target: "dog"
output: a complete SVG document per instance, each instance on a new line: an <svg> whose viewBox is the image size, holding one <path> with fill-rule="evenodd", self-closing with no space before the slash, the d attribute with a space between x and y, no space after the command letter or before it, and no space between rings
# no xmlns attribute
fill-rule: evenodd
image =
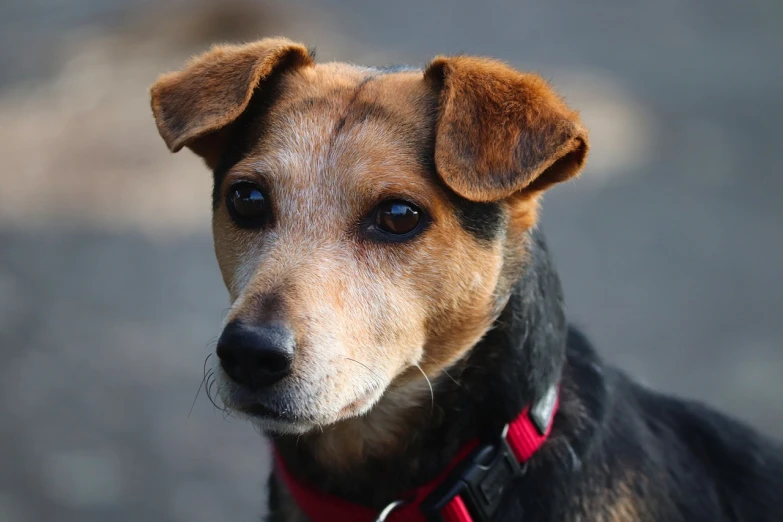
<svg viewBox="0 0 783 522"><path fill-rule="evenodd" d="M308 48L281 37L238 46L220 45L190 61L183 70L161 76L151 88L151 106L159 133L173 153L187 146L213 171L212 224L216 256L232 305L217 345L214 371L219 396L227 408L250 419L272 438L275 465L269 481L269 521L597 521L770 522L783 520L783 453L780 444L702 405L661 395L637 384L601 360L584 336L567 322L558 277L537 222L541 196L548 189L580 174L589 150L588 133L580 119L539 76L520 72L496 60L467 56L437 57L424 68L376 68L337 63L318 64Z"/></svg>

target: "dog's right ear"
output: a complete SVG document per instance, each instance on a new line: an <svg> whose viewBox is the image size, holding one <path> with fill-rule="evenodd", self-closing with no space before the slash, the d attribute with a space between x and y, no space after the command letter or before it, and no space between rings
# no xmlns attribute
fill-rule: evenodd
<svg viewBox="0 0 783 522"><path fill-rule="evenodd" d="M284 38L269 38L245 45L215 46L209 51L191 60L183 70L161 76L150 89L152 109L159 132L170 150L175 153L185 145L205 159L210 168L215 167L227 136L224 130L244 112L258 87L263 93L263 82L275 71L290 68L312 66L315 60L304 46Z"/></svg>

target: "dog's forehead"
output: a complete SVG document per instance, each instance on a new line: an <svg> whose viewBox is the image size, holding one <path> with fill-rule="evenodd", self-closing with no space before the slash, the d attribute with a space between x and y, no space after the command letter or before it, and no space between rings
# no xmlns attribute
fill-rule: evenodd
<svg viewBox="0 0 783 522"><path fill-rule="evenodd" d="M431 127L429 115L437 97L424 84L422 72L416 70L388 73L381 70L340 63L329 63L299 70L285 76L282 82L278 98L272 107L269 122L278 137L286 137L286 131L296 130L307 134L309 144L318 148L327 143L332 149L347 139L359 139L368 134L382 134L381 138L387 138L389 143L408 138L417 137ZM398 149L406 145L398 141L394 144ZM271 139L270 145L277 144Z"/></svg>
<svg viewBox="0 0 783 522"><path fill-rule="evenodd" d="M284 76L278 105L284 106L286 102L313 103L327 103L334 108L346 108L350 103L360 101L377 103L388 107L398 114L414 115L409 104L416 99L423 97L429 90L423 80L423 71L411 68L382 69L335 62L298 69Z"/></svg>
<svg viewBox="0 0 783 522"><path fill-rule="evenodd" d="M334 62L300 70L284 75L277 98L269 109L261 139L242 163L265 175L276 191L291 201L312 196L312 189L321 190L320 198L362 199L364 194L371 198L384 191L403 193L425 190L426 156L431 153L433 124L432 117L436 96L426 88L421 71L388 72Z"/></svg>

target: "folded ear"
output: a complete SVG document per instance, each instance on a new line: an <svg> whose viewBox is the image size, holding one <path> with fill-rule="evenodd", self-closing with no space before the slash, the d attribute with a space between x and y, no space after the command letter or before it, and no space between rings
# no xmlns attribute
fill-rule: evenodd
<svg viewBox="0 0 783 522"><path fill-rule="evenodd" d="M268 38L251 44L215 46L209 51L191 60L183 70L161 76L151 88L151 106L159 132L171 151L176 152L186 145L206 159L208 164L214 162L215 142L225 139L225 133L219 132L236 120L248 106L254 93L275 70L293 67L308 66L314 63L309 51L302 45L283 38Z"/></svg>
<svg viewBox="0 0 783 522"><path fill-rule="evenodd" d="M536 75L521 73L498 61L471 57L438 57L425 70L425 79L441 92L435 142L435 165L442 179L458 194L468 199L483 202L496 201L522 190L536 192L576 175L584 165L588 149L587 134L576 113L568 108L543 79Z"/></svg>

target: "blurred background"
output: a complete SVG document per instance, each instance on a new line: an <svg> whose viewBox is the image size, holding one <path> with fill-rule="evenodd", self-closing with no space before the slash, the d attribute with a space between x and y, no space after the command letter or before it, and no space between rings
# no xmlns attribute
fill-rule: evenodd
<svg viewBox="0 0 783 522"><path fill-rule="evenodd" d="M491 55L546 76L582 114L593 135L589 167L579 181L557 188L547 197L543 221L562 274L571 318L586 329L604 356L652 387L706 402L778 438L783 437L783 179L780 164L780 123L783 118L783 4L777 0L620 2L611 0L392 2L290 0L285 2L152 0L3 0L0 4L0 390L0 521L252 521L263 512L268 461L265 443L249 424L223 418L201 392L188 416L228 302L213 255L209 227L211 174L189 152L170 156L157 133L149 110L147 88L157 77L213 43L282 34L317 47L320 60L338 59L372 65L423 64L436 54L462 52Z"/></svg>

